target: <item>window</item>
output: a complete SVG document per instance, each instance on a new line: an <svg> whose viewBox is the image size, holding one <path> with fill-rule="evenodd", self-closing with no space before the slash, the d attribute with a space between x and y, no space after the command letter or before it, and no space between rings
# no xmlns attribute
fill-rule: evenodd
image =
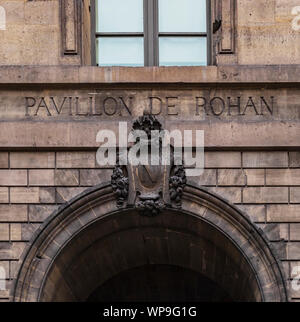
<svg viewBox="0 0 300 322"><path fill-rule="evenodd" d="M95 15L95 63L100 66L201 66L209 64L209 23L208 14L209 0L95 0L95 7L93 11Z"/></svg>

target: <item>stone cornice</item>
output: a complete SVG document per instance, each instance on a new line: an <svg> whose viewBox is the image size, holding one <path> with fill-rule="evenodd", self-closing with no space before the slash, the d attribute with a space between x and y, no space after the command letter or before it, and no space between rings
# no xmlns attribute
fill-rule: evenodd
<svg viewBox="0 0 300 322"><path fill-rule="evenodd" d="M212 85L214 84L238 86L242 84L265 85L293 85L298 86L300 83L300 65L225 65L227 66L189 67L134 67L130 68L122 67L104 67L82 66L0 66L0 86L22 84L27 86L38 85L84 85L105 84L109 85L116 84L125 84L129 85L142 84L187 84Z"/></svg>

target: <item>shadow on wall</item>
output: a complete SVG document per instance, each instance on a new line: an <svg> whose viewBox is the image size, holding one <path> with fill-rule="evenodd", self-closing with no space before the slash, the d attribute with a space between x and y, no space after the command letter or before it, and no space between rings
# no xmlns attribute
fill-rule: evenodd
<svg viewBox="0 0 300 322"><path fill-rule="evenodd" d="M0 30L6 30L6 13L5 9L1 6L0 7Z"/></svg>

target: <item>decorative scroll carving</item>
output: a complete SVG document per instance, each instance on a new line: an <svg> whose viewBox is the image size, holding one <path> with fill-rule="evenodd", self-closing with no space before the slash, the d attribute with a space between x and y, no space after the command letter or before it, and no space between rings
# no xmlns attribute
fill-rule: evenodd
<svg viewBox="0 0 300 322"><path fill-rule="evenodd" d="M140 164L136 165L128 164L125 172L119 164L115 168L112 176L111 185L117 196L117 205L120 207L124 206L136 208L143 216L157 216L164 208L173 206L177 208L181 208L181 200L186 181L184 166L174 165L174 160L173 153L171 153L171 164L163 164L162 159L162 142L159 138L159 151L157 156L158 165L148 165ZM154 152L150 149L152 141L157 139L157 137L153 138L150 131L161 131L162 127L159 121L152 114L145 114L133 123L133 130L137 130L144 131L147 135L147 139L143 139L139 138L139 142L144 146L148 146L148 160L150 160L150 154ZM128 177L124 174L128 172Z"/></svg>
<svg viewBox="0 0 300 322"><path fill-rule="evenodd" d="M61 8L62 30L62 50L64 55L78 55L80 51L80 17L81 1L75 0L61 0Z"/></svg>

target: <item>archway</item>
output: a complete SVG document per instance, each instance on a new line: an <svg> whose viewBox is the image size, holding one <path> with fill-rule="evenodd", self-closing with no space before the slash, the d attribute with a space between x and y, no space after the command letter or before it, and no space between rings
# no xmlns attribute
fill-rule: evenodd
<svg viewBox="0 0 300 322"><path fill-rule="evenodd" d="M23 263L16 281L13 297L15 301L53 301L122 300L124 292L131 293L138 300L167 300L244 301L287 301L286 290L280 266L270 245L261 232L237 209L203 189L191 186L185 186L181 210L167 209L157 216L151 218L142 216L134 209L118 209L110 185L101 185L85 192L66 205L50 218L36 234L23 256ZM108 286L113 287L123 280L127 280L127 289L120 290L118 297L112 298L107 292ZM173 281L182 292L173 298L166 292ZM139 288L145 288L144 295L139 297ZM179 280L185 281L183 286Z"/></svg>

